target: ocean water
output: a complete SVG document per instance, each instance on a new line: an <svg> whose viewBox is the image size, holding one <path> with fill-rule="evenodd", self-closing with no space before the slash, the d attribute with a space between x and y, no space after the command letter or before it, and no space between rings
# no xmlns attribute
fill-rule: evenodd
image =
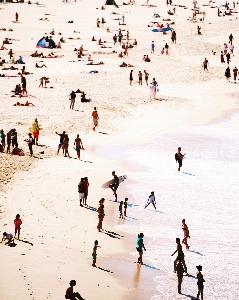
<svg viewBox="0 0 239 300"><path fill-rule="evenodd" d="M238 271L239 251L238 235L239 229L239 113L232 115L230 120L211 125L187 127L183 128L180 133L159 135L151 145L134 148L126 151L130 159L144 166L140 171L131 172L127 174L129 178L135 180L135 183L126 185L129 195L129 202L139 204L129 210L130 216L138 219L138 223L131 222L127 224L114 226L120 231L136 234L142 231L145 235L145 244L147 251L143 254L155 268L166 271L168 276L158 276L156 269L154 278L158 293L152 298L161 300L186 299L196 297L197 292L196 265L202 264L205 282L204 287L204 297L211 300L218 299L234 300L239 299L238 287L239 283ZM183 246L186 262L190 276L185 276L182 286L182 295L177 295L177 278L173 271L173 262L176 256L170 256L176 249L175 237L183 238L183 232L181 228L181 221L184 217L190 230L189 251ZM180 145L182 149L182 153L186 153L181 172L177 171L178 165L175 161L174 155ZM157 211L151 206L144 208L151 191L155 192L157 207ZM135 251L131 255L138 255Z"/></svg>

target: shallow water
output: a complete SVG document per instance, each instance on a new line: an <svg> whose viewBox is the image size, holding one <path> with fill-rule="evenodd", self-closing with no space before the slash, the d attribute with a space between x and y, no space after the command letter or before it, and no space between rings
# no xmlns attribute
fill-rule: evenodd
<svg viewBox="0 0 239 300"><path fill-rule="evenodd" d="M147 251L144 255L150 260L153 266L167 272L169 276L157 277L157 270L154 279L158 285L158 294L152 299L185 299L191 296L196 296L197 286L195 277L197 264L202 264L205 281L205 299L238 299L237 287L239 283L237 272L237 264L239 257L237 232L239 228L239 222L238 213L239 209L238 198L239 158L238 154L239 144L238 132L239 126L239 114L234 114L229 121L213 125L186 127L178 134L161 135L150 145L133 148L127 151L130 160L137 162L144 166L144 169L127 173L128 177L138 183L127 185L128 192L133 196L128 198L139 205L131 209L132 215L140 221L136 224L132 223L114 226L119 230L135 234L144 231ZM185 218L190 231L190 251L186 251L184 245L185 258L189 274L194 275L184 278L182 289L184 295L178 296L177 291L177 279L173 271L173 262L175 258L170 256L176 248L175 237L182 237L181 220ZM178 166L175 161L174 155L180 145L182 149L182 153L186 153L181 172L177 171ZM144 206L151 191L155 191L157 206L156 213L151 205L144 210Z"/></svg>

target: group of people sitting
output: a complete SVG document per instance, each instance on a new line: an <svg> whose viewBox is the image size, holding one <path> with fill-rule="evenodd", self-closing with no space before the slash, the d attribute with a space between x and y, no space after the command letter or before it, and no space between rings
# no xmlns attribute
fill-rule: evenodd
<svg viewBox="0 0 239 300"><path fill-rule="evenodd" d="M122 67L134 67L134 66L130 64L126 64L125 62L121 62L123 63L119 66Z"/></svg>
<svg viewBox="0 0 239 300"><path fill-rule="evenodd" d="M150 62L151 61L149 57L147 56L149 55L145 55L144 54L143 59L145 62Z"/></svg>

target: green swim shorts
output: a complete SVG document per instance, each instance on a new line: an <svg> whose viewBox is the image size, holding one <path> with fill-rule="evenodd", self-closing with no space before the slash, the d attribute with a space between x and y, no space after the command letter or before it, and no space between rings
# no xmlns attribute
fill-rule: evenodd
<svg viewBox="0 0 239 300"><path fill-rule="evenodd" d="M80 152L81 146L76 146L76 151L79 152Z"/></svg>
<svg viewBox="0 0 239 300"><path fill-rule="evenodd" d="M97 256L97 254L92 253L92 258L95 260Z"/></svg>

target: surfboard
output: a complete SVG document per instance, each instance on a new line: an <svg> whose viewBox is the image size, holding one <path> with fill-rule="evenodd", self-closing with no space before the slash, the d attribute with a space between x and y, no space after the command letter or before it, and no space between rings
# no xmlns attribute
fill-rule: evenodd
<svg viewBox="0 0 239 300"><path fill-rule="evenodd" d="M150 30L153 32L161 32L168 31L172 31L172 28L168 27L164 27L162 28L154 28Z"/></svg>
<svg viewBox="0 0 239 300"><path fill-rule="evenodd" d="M102 185L102 188L106 189L109 188L110 185L114 183L114 179L112 179L108 181ZM119 182L119 184L123 182L123 181L127 179L127 175L121 175L123 176L118 176Z"/></svg>

